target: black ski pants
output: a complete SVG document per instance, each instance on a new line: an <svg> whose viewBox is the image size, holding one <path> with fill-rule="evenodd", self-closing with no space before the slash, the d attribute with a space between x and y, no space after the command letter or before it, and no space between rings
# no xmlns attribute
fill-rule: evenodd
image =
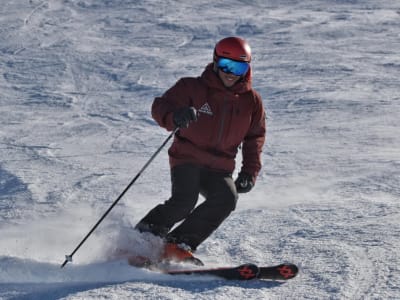
<svg viewBox="0 0 400 300"><path fill-rule="evenodd" d="M224 221L235 208L238 196L234 182L230 173L212 170L194 165L190 164L175 166L171 171L172 191L171 198L163 203L155 207L137 224L136 228L143 232L150 232L161 237L165 237L167 241L186 244L194 250ZM200 194L206 199L196 207ZM175 224L181 221L184 221L175 228L171 231Z"/></svg>

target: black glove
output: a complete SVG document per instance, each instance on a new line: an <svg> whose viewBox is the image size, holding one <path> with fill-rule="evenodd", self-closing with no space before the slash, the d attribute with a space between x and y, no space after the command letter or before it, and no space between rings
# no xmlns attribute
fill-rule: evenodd
<svg viewBox="0 0 400 300"><path fill-rule="evenodd" d="M195 108L193 107L186 107L179 109L173 113L173 121L176 126L180 128L187 128L189 127L189 123L193 121L197 121L197 112Z"/></svg>
<svg viewBox="0 0 400 300"><path fill-rule="evenodd" d="M237 179L236 178L235 185L238 193L246 193L250 191L253 188L254 184L252 176L246 173L242 172L240 172Z"/></svg>

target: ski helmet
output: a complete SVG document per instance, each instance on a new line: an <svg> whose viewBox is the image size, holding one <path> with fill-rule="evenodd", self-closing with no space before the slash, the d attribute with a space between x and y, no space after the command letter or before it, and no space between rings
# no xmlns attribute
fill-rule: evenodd
<svg viewBox="0 0 400 300"><path fill-rule="evenodd" d="M251 59L251 49L248 43L244 40L238 37L228 37L221 40L215 45L214 52L214 61L216 62L219 57L223 57L238 61L242 61L250 63Z"/></svg>

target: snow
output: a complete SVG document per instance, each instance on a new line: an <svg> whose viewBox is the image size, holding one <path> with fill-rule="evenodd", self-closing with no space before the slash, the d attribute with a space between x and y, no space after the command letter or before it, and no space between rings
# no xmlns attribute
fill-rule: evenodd
<svg viewBox="0 0 400 300"><path fill-rule="evenodd" d="M400 111L400 30L400 5L397 1L347 0L270 1L264 0L181 1L77 0L3 0L0 10L0 254L0 299L371 299L400 299L400 183L400 136L398 126ZM124 260L109 260L109 254L118 247L137 247L138 236L131 228L150 208L169 197L170 183L166 148L159 154L65 268L60 268L65 256L71 252L168 136L151 118L150 107L153 100L182 76L198 76L211 60L214 43L229 35L239 35L248 40L253 50L254 86L262 95L267 112L268 134L262 157L263 167L253 192L240 196L237 209L210 238L199 247L197 255L211 266L236 265L245 262L267 265L288 261L300 265L300 276L285 283L260 281L228 282L213 278L175 277L130 267ZM139 250L150 251L157 241L146 241Z"/></svg>

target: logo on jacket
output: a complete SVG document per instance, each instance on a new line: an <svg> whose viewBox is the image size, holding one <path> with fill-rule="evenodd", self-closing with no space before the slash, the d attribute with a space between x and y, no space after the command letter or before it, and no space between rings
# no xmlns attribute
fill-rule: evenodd
<svg viewBox="0 0 400 300"><path fill-rule="evenodd" d="M213 113L208 103L206 103L208 102L204 103L200 109L197 111L211 116L213 115Z"/></svg>

